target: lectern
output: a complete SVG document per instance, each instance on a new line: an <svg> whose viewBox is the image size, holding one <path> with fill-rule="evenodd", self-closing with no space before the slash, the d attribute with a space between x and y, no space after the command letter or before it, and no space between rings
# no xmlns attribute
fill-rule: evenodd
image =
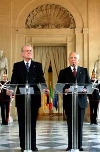
<svg viewBox="0 0 100 152"><path fill-rule="evenodd" d="M65 93L65 95L70 94L72 94L72 147L71 152L79 152L78 145L78 95L81 94L87 93L88 94L92 94L93 90L92 84L76 84L78 83L73 84L65 83L67 84L59 83L57 85L56 83L55 92L55 93L59 93L63 94L63 89L65 85L67 85L69 89L69 92L67 93ZM84 92L83 93L84 88L88 91Z"/></svg>
<svg viewBox="0 0 100 152"><path fill-rule="evenodd" d="M19 92L19 94L15 92L15 94L20 96L21 95L25 95L25 148L24 152L32 152L31 147L31 101L30 103L31 99L31 95L34 94L39 94L37 93L41 94L39 93L44 89L46 89L46 84L31 84L25 83L27 84L18 84ZM16 83L15 85L13 84L14 85L10 85L9 89L14 90L15 87L17 87ZM38 87L40 91L38 92L34 91L35 89L33 88Z"/></svg>
<svg viewBox="0 0 100 152"><path fill-rule="evenodd" d="M34 89L33 88L36 86L34 85L38 86L38 87L40 91L39 93L43 91L43 89L46 89L46 84L33 84L29 85L27 82L25 85L25 88L23 88L19 87L20 91L21 94L25 94L25 148L24 152L32 152L31 147L31 104L30 100L31 96L30 95L34 94ZM35 92L35 94L38 94L38 92ZM33 85L34 87L30 87Z"/></svg>

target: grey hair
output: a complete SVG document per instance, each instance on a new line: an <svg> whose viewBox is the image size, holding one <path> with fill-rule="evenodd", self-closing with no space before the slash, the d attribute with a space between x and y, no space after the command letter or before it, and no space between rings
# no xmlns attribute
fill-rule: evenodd
<svg viewBox="0 0 100 152"><path fill-rule="evenodd" d="M32 46L28 44L25 45L21 47L21 52L23 52L23 48L26 46L27 46L31 47L32 52L33 50Z"/></svg>
<svg viewBox="0 0 100 152"><path fill-rule="evenodd" d="M71 54L75 53L77 55L77 59L80 59L80 55L76 52L71 52L69 55L69 59L71 55Z"/></svg>

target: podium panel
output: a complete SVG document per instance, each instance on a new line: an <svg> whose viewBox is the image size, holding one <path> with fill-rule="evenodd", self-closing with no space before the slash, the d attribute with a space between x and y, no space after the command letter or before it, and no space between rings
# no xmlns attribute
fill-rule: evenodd
<svg viewBox="0 0 100 152"><path fill-rule="evenodd" d="M57 83L55 87L55 93L59 94L58 93L65 95L66 96L67 96L71 95L72 97L72 147L71 151L76 152L80 151L79 150L78 147L78 96L82 95L91 94L92 94L92 93L94 89L92 82L90 85L90 83L88 84L84 84L80 83L82 84L77 83L79 84L75 83L76 84L72 83ZM66 90L67 88L67 92L65 92ZM68 102L67 100L66 102Z"/></svg>
<svg viewBox="0 0 100 152"><path fill-rule="evenodd" d="M92 94L92 93L95 88L94 84L93 83L89 84L84 84L80 83L76 84L78 83L75 84L71 83L57 83L55 87L55 93L59 93L64 94L63 89L66 85L68 89L69 87L69 91L68 94L72 94L73 91L74 93L76 88L78 93L78 94L82 94L84 92L82 92L85 87L86 91L87 89L86 94Z"/></svg>

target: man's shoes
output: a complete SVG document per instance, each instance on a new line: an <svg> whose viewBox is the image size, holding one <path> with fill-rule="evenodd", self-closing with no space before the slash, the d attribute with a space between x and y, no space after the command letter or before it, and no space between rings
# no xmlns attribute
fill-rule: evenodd
<svg viewBox="0 0 100 152"><path fill-rule="evenodd" d="M93 123L96 125L98 125L98 123L96 122Z"/></svg>
<svg viewBox="0 0 100 152"><path fill-rule="evenodd" d="M83 148L81 147L80 146L79 151L83 151Z"/></svg>
<svg viewBox="0 0 100 152"><path fill-rule="evenodd" d="M8 122L2 122L1 126L2 125L8 125Z"/></svg>
<svg viewBox="0 0 100 152"><path fill-rule="evenodd" d="M66 151L70 151L72 149L68 147L66 150ZM79 151L83 151L83 148L81 147L80 146Z"/></svg>
<svg viewBox="0 0 100 152"><path fill-rule="evenodd" d="M7 123L6 121L4 125L8 125L8 121Z"/></svg>
<svg viewBox="0 0 100 152"><path fill-rule="evenodd" d="M66 151L70 151L72 149L68 147L66 150Z"/></svg>
<svg viewBox="0 0 100 152"><path fill-rule="evenodd" d="M31 150L33 151L38 151L38 148L36 147Z"/></svg>
<svg viewBox="0 0 100 152"><path fill-rule="evenodd" d="M36 147L32 149L33 152L36 151L38 151L38 148ZM21 152L24 152L24 149L21 149Z"/></svg>
<svg viewBox="0 0 100 152"><path fill-rule="evenodd" d="M21 152L24 152L24 149L21 149Z"/></svg>

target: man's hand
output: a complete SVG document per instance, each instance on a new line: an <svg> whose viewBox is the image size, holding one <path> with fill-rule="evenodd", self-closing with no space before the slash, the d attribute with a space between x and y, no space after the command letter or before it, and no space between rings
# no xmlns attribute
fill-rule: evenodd
<svg viewBox="0 0 100 152"><path fill-rule="evenodd" d="M67 89L65 89L65 93L68 93L69 92L69 88Z"/></svg>
<svg viewBox="0 0 100 152"><path fill-rule="evenodd" d="M13 96L11 95L15 92L12 90L6 90L6 94L9 96Z"/></svg>
<svg viewBox="0 0 100 152"><path fill-rule="evenodd" d="M82 92L85 93L87 93L87 89L85 88L83 88Z"/></svg>
<svg viewBox="0 0 100 152"><path fill-rule="evenodd" d="M66 91L64 92L66 96L69 91L69 88L68 88L64 90Z"/></svg>
<svg viewBox="0 0 100 152"><path fill-rule="evenodd" d="M47 89L43 89L44 94L48 94L48 96L50 92L49 89L45 88Z"/></svg>

